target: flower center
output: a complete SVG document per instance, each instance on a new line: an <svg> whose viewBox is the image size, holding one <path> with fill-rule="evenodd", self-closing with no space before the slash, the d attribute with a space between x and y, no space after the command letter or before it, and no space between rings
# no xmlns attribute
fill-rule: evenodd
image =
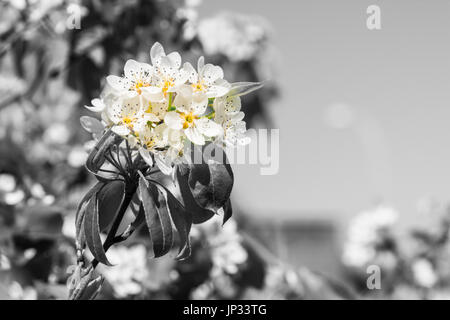
<svg viewBox="0 0 450 320"><path fill-rule="evenodd" d="M181 117L184 118L183 129L186 129L192 126L194 122L195 119L199 119L198 118L197 116L192 114L192 111L191 113L185 114L186 113L181 113Z"/></svg>
<svg viewBox="0 0 450 320"><path fill-rule="evenodd" d="M152 113L152 105L150 101L147 109L145 112L148 113Z"/></svg>
<svg viewBox="0 0 450 320"><path fill-rule="evenodd" d="M165 97L166 97L168 90L174 86L174 84L173 79L166 79L163 84L162 89L163 92Z"/></svg>
<svg viewBox="0 0 450 320"><path fill-rule="evenodd" d="M150 84L143 82L145 81L139 80L135 85L135 90L139 93L137 94L141 94L142 92L141 88L144 87L148 87L149 85Z"/></svg>
<svg viewBox="0 0 450 320"><path fill-rule="evenodd" d="M193 88L195 93L196 92L201 92L205 90L205 86L203 82L204 81L199 80L198 82L191 85Z"/></svg>
<svg viewBox="0 0 450 320"><path fill-rule="evenodd" d="M145 143L147 149L150 150L155 144L155 139L153 138L149 138L151 139L148 139Z"/></svg>
<svg viewBox="0 0 450 320"><path fill-rule="evenodd" d="M133 125L136 120L136 118L132 115L127 115L122 118L122 123L126 125L128 127L132 129L133 127Z"/></svg>

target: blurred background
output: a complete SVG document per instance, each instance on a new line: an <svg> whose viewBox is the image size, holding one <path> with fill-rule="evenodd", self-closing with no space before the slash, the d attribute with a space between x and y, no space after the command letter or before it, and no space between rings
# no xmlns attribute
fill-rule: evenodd
<svg viewBox="0 0 450 320"><path fill-rule="evenodd" d="M103 298L421 298L449 298L448 204L450 183L446 173L450 152L446 146L449 128L450 74L450 3L444 0L434 1L433 6L418 0L378 1L256 1L180 0L138 1L1 0L0 11L0 241L0 268L4 277L4 298L63 298L66 291L67 267L74 263L73 242L73 215L79 200L94 181L83 168L89 136L80 130L79 117L89 113L82 107L100 94L107 74L121 74L124 62L130 58L148 62L150 45L159 40L168 51L179 50L184 60L195 61L199 55L223 67L229 81L267 81L264 89L243 99L247 127L280 129L279 173L261 176L259 165L234 165L235 183L232 196L235 218L220 238L215 225L196 228L193 233L193 257L180 264L169 259L147 262L145 243L138 238L110 253L123 265L103 271L106 281ZM366 284L368 265L381 266L381 289L370 290ZM375 4L381 8L381 30L367 30L368 6ZM143 262L126 266L128 260Z"/></svg>

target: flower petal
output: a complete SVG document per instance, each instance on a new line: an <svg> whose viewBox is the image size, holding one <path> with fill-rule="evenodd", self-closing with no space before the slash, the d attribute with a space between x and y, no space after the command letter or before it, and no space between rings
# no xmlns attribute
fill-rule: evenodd
<svg viewBox="0 0 450 320"><path fill-rule="evenodd" d="M221 97L225 95L230 91L230 87L229 83L225 80L221 79L218 79L208 88L206 94L208 98L217 97Z"/></svg>
<svg viewBox="0 0 450 320"><path fill-rule="evenodd" d="M165 56L165 52L163 46L158 42L156 42L152 47L150 51L150 55L152 64L155 66L159 64L161 57Z"/></svg>
<svg viewBox="0 0 450 320"><path fill-rule="evenodd" d="M199 57L197 64L197 68L198 72L199 73L201 74L205 65L205 61L204 56L200 56L202 57Z"/></svg>
<svg viewBox="0 0 450 320"><path fill-rule="evenodd" d="M183 125L183 120L178 113L174 112L169 112L165 115L164 120L164 121L168 127L174 129L174 130L178 130L182 129Z"/></svg>
<svg viewBox="0 0 450 320"><path fill-rule="evenodd" d="M208 102L208 97L205 95L201 93L197 93L192 96L192 100L191 105L189 109L194 113L192 114L199 116L204 114L207 108Z"/></svg>
<svg viewBox="0 0 450 320"><path fill-rule="evenodd" d="M185 62L183 66L183 70L188 74L188 79L190 83L197 83L198 81L198 74L197 72L189 62Z"/></svg>
<svg viewBox="0 0 450 320"><path fill-rule="evenodd" d="M102 100L101 100L97 98L91 101L92 107L90 106L86 106L84 107L93 112L101 112L104 110L105 106L105 105Z"/></svg>
<svg viewBox="0 0 450 320"><path fill-rule="evenodd" d="M181 59L182 61L180 54L177 52L173 52L169 54L168 53L167 57L171 63L171 65L175 68L179 69L181 65Z"/></svg>
<svg viewBox="0 0 450 320"><path fill-rule="evenodd" d="M215 66L211 64L206 64L208 65L205 65L202 71L201 76L207 86L212 85L216 80L221 79L225 76L224 75L222 68L218 66Z"/></svg>
<svg viewBox="0 0 450 320"><path fill-rule="evenodd" d="M113 126L111 130L115 133L121 136L125 136L129 134L130 132L130 131L126 125L115 125L117 126Z"/></svg>
<svg viewBox="0 0 450 320"><path fill-rule="evenodd" d="M160 119L154 114L152 113L145 113L143 117L145 122L149 121L154 122L159 122Z"/></svg>
<svg viewBox="0 0 450 320"><path fill-rule="evenodd" d="M214 137L222 134L223 130L221 126L213 121L206 118L202 118L195 121L195 127L197 128L200 133L208 137Z"/></svg>
<svg viewBox="0 0 450 320"><path fill-rule="evenodd" d="M115 90L120 92L128 90L130 86L129 82L127 79L113 75L109 75L106 79L107 83Z"/></svg>
<svg viewBox="0 0 450 320"><path fill-rule="evenodd" d="M150 153L147 149L141 147L140 149L139 147L139 153L145 162L151 167L153 166L153 159Z"/></svg>
<svg viewBox="0 0 450 320"><path fill-rule="evenodd" d="M189 140L195 144L199 145L203 145L205 144L205 140L203 136L196 127L192 127L188 128L184 131L186 136Z"/></svg>

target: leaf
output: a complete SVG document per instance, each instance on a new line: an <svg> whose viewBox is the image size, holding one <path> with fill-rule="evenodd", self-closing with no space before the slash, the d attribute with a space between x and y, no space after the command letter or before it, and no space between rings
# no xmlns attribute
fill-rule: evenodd
<svg viewBox="0 0 450 320"><path fill-rule="evenodd" d="M101 232L105 231L112 222L117 212L123 201L125 194L125 182L117 180L109 182L98 192L99 210L99 227Z"/></svg>
<svg viewBox="0 0 450 320"><path fill-rule="evenodd" d="M222 160L212 160L207 163L197 164L193 164L190 166L189 179L189 186L195 199L200 206L206 209L216 212L226 204L229 199L232 189L234 181L233 173L224 151L216 149L215 151L222 152L221 157Z"/></svg>
<svg viewBox="0 0 450 320"><path fill-rule="evenodd" d="M235 82L237 83L232 83L231 86L229 95L232 96L241 96L246 95L263 87L265 83L261 82Z"/></svg>
<svg viewBox="0 0 450 320"><path fill-rule="evenodd" d="M153 248L154 257L160 257L169 252L173 245L173 237L172 226L165 197L161 193L160 189L153 184L146 181L144 177L141 176L139 182L139 193L143 206Z"/></svg>
<svg viewBox="0 0 450 320"><path fill-rule="evenodd" d="M104 127L102 123L99 120L89 116L82 116L80 119L81 126L88 132L93 134L95 133L99 133L103 131Z"/></svg>
<svg viewBox="0 0 450 320"><path fill-rule="evenodd" d="M87 245L92 254L99 262L109 266L111 266L111 264L108 260L101 241L100 234L99 224L98 220L99 218L98 205L98 201L97 194L94 194L88 204L84 220L84 231Z"/></svg>
<svg viewBox="0 0 450 320"><path fill-rule="evenodd" d="M192 218L191 216L175 197L174 195L167 191L166 194L171 217L177 231L179 235L180 241L180 246L178 254L176 259L182 260L190 256L191 252L191 248L189 236L190 231L192 223Z"/></svg>
<svg viewBox="0 0 450 320"><path fill-rule="evenodd" d="M112 146L120 142L122 138L110 130L108 130L97 143L89 155L86 164L86 168L92 173L96 174L104 163L106 159L105 154Z"/></svg>
<svg viewBox="0 0 450 320"><path fill-rule="evenodd" d="M90 300L94 299L100 291L104 280L101 276L93 279L94 273L94 269L86 269L80 272L80 273L75 281L74 288L70 290L69 297L70 300Z"/></svg>
<svg viewBox="0 0 450 320"><path fill-rule="evenodd" d="M223 225L231 218L232 214L232 206L231 201L229 198L228 200L225 204L223 208Z"/></svg>
<svg viewBox="0 0 450 320"><path fill-rule="evenodd" d="M193 223L196 224L202 223L212 218L215 214L215 212L204 208L199 205L195 199L189 186L188 180L189 178L189 170L185 170L186 168L182 166L177 166L176 179L180 192L181 197L185 208L191 214Z"/></svg>
<svg viewBox="0 0 450 320"><path fill-rule="evenodd" d="M176 258L179 260L182 260L190 256L191 252L191 248L189 236L190 231L192 223L192 216L169 190L158 182L153 180L148 181L159 185L161 191L165 197L168 205L170 216L171 217L179 236L180 246L178 254Z"/></svg>
<svg viewBox="0 0 450 320"><path fill-rule="evenodd" d="M102 182L97 182L85 195L82 199L78 205L77 209L75 222L76 226L76 237L78 244L80 248L84 248L84 233L82 232L82 228L84 220L85 213L87 206L93 195L97 193L104 185L104 183Z"/></svg>

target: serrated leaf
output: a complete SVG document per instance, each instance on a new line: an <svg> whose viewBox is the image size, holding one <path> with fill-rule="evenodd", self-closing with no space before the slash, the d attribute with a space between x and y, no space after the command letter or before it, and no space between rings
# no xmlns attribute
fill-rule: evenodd
<svg viewBox="0 0 450 320"><path fill-rule="evenodd" d="M93 256L101 263L106 265L111 266L111 264L108 260L106 254L104 250L100 236L99 222L98 203L97 194L94 194L88 204L85 215L84 222L84 231L86 239L86 243Z"/></svg>
<svg viewBox="0 0 450 320"><path fill-rule="evenodd" d="M102 232L107 229L112 222L117 212L123 201L125 194L125 182L116 180L109 182L98 192L99 212L99 227Z"/></svg>
<svg viewBox="0 0 450 320"><path fill-rule="evenodd" d="M173 245L173 235L172 226L168 210L167 202L164 196L158 187L153 184L146 181L144 177L140 177L139 184L139 193L143 206L152 244L154 257L160 257L169 252Z"/></svg>

